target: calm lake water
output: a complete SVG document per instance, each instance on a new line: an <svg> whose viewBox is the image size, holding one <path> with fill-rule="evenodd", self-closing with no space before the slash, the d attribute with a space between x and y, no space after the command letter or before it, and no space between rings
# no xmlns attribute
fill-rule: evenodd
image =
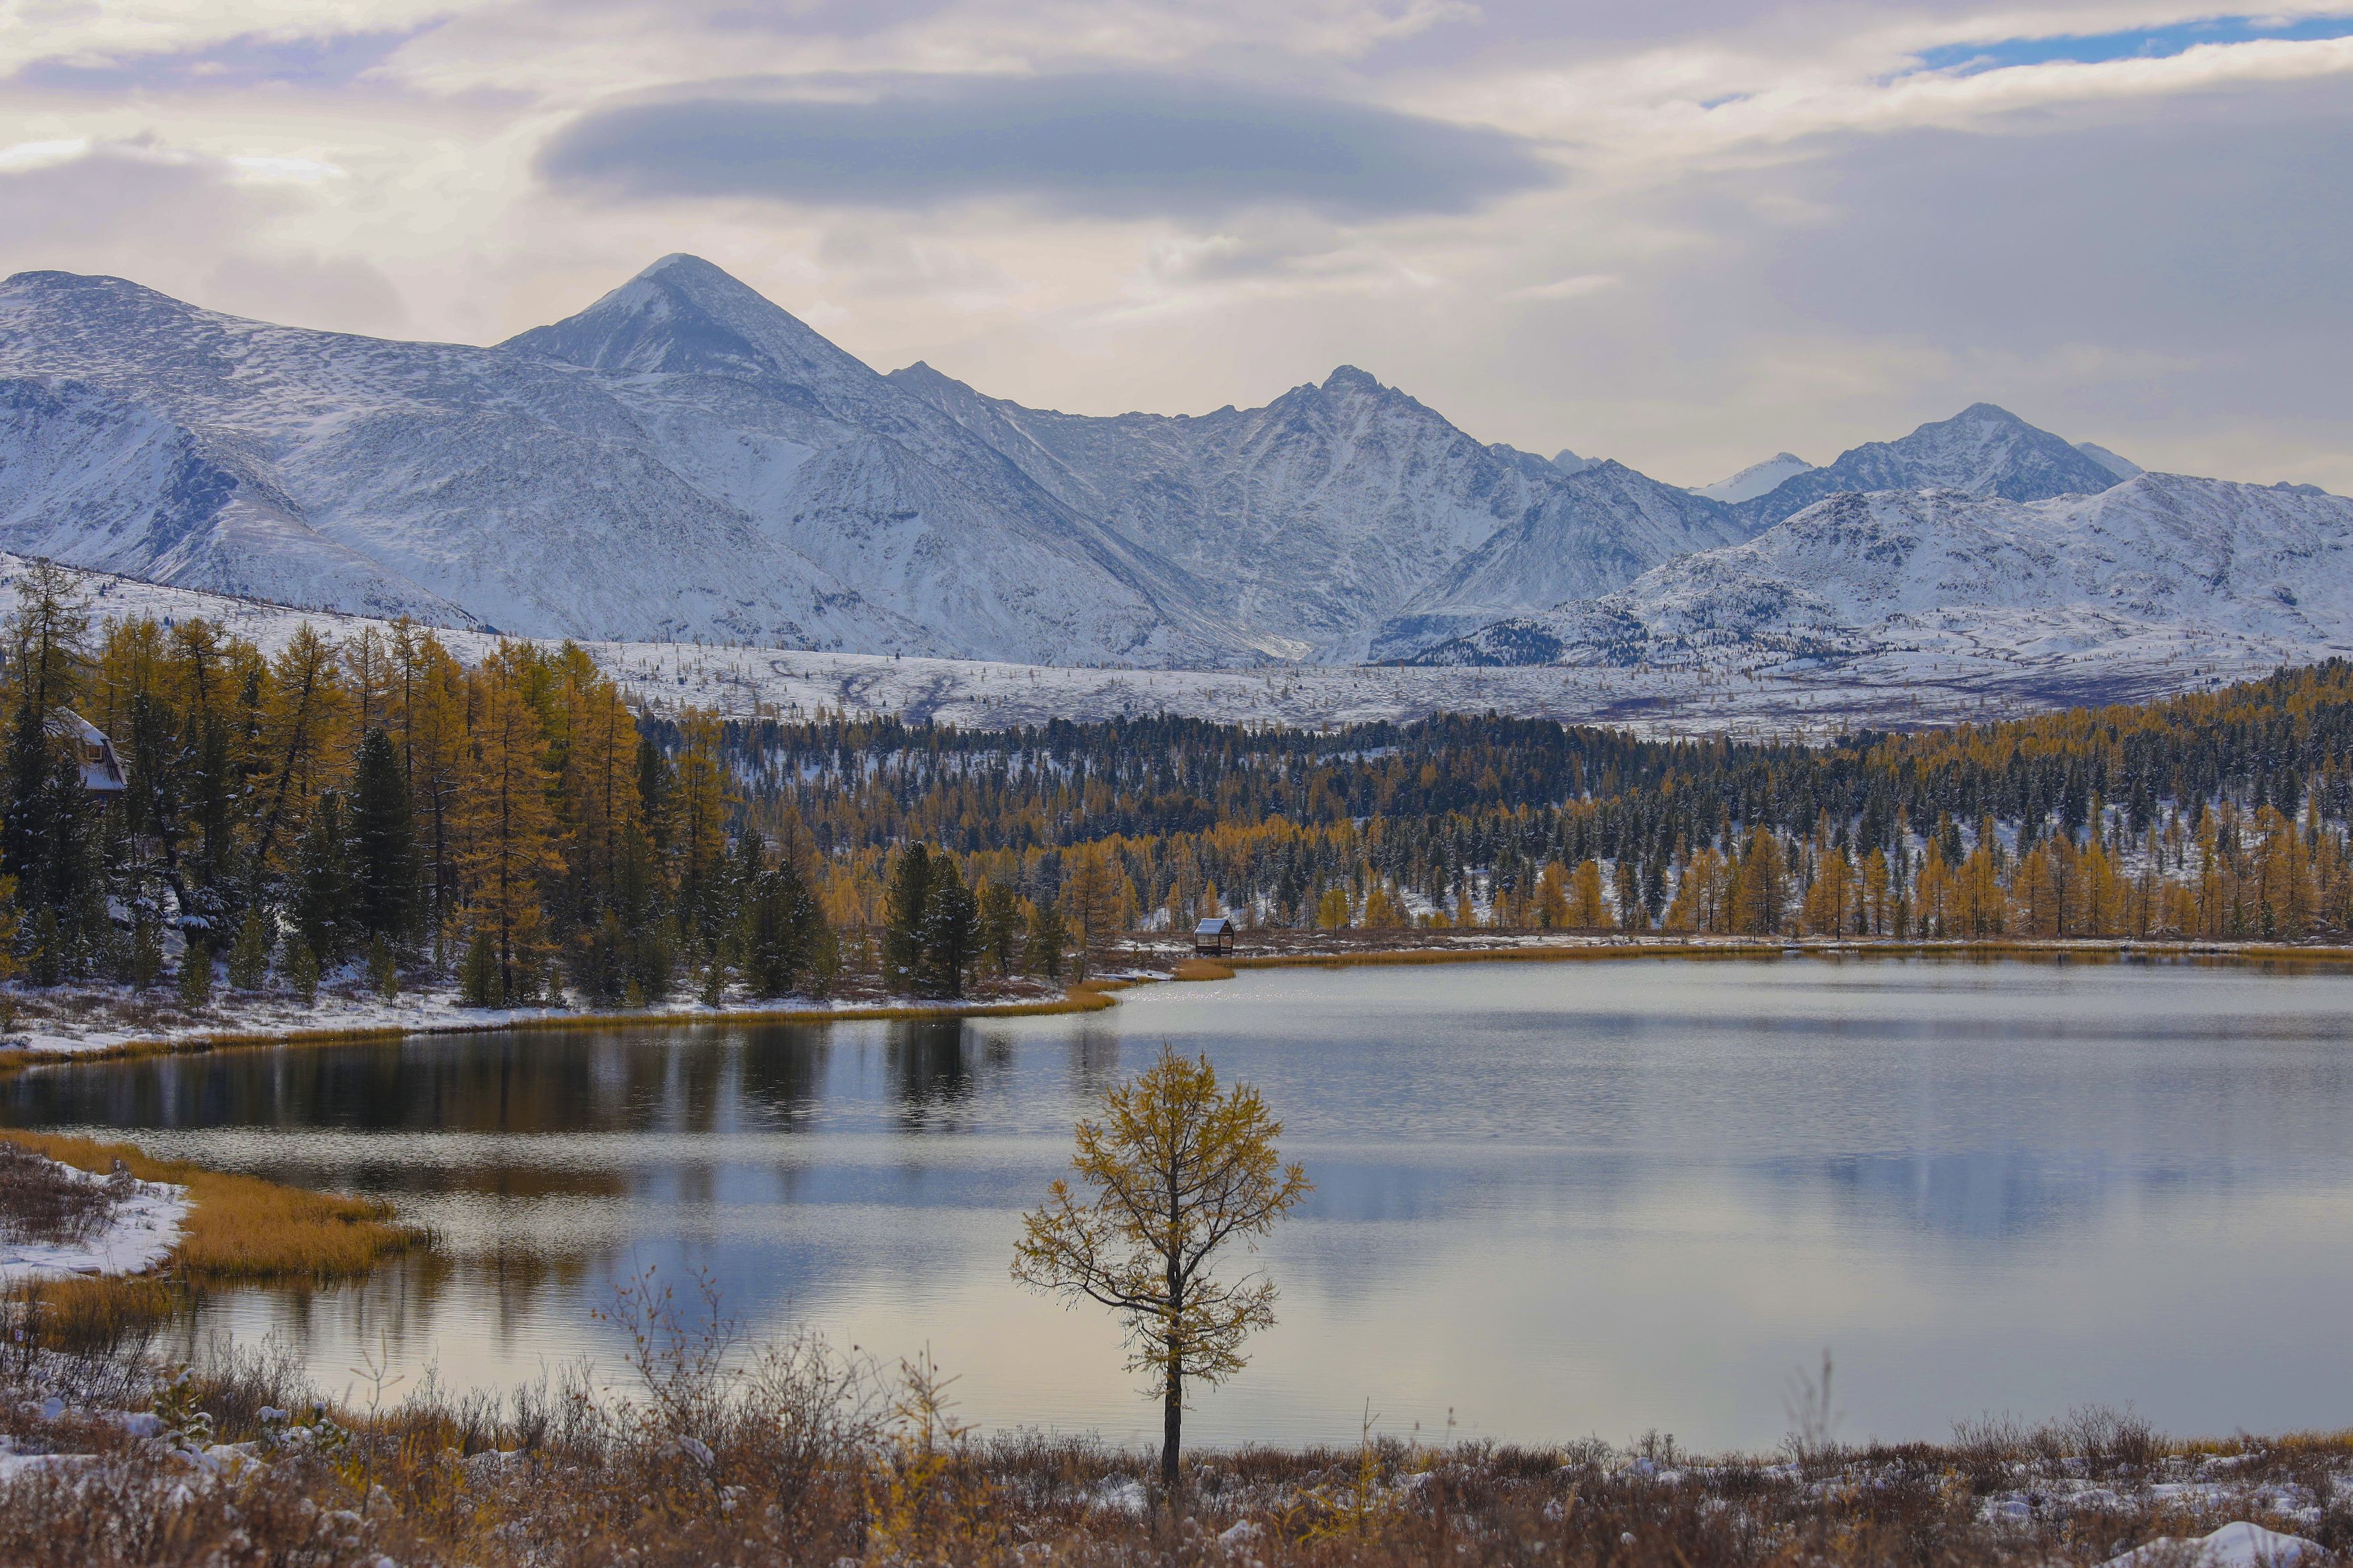
<svg viewBox="0 0 2353 1568"><path fill-rule="evenodd" d="M208 1308L207 1325L282 1339L338 1391L368 1352L454 1384L508 1384L581 1355L617 1367L616 1335L594 1314L636 1270L710 1275L731 1311L766 1331L802 1323L888 1358L929 1348L983 1429L1030 1425L1141 1443L1157 1435L1106 1318L1023 1293L1007 1276L1019 1216L1068 1160L1070 1123L1092 1094L1172 1042L1262 1088L1318 1191L1262 1254L1283 1299L1247 1373L1204 1400L1189 1428L1206 1442L1352 1440L1368 1409L1382 1430L1537 1439L1663 1430L1704 1447L1778 1441L1793 1372L1834 1352L1841 1436L1943 1436L1956 1416L2126 1402L2176 1432L2345 1426L2352 1421L2353 977L2179 966L1787 960L1257 972L1226 984L1145 987L1103 1015L950 1024L706 1027L447 1037L39 1070L0 1083L0 1121L130 1134L151 1149L273 1177L389 1197L446 1237L446 1260L406 1264L344 1290L233 1294Z"/></svg>

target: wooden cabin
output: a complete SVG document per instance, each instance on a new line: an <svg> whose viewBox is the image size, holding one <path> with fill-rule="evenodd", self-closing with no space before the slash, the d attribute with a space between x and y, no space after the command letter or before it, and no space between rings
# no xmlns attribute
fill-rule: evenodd
<svg viewBox="0 0 2353 1568"><path fill-rule="evenodd" d="M127 777L106 734L70 710L60 710L46 721L45 731L62 745L79 767L84 787L92 794L113 794L127 791Z"/></svg>
<svg viewBox="0 0 2353 1568"><path fill-rule="evenodd" d="M1229 917L1220 915L1205 918L1198 922L1194 934L1196 955L1208 956L1229 955L1234 952L1236 927Z"/></svg>

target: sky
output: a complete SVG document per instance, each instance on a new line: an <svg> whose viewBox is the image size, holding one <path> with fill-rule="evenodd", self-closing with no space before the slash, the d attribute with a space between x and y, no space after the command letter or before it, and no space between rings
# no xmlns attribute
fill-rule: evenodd
<svg viewBox="0 0 2353 1568"><path fill-rule="evenodd" d="M2155 468L2353 490L2353 0L2246 12L2189 3L1748 0L14 0L0 8L0 274L43 268L118 274L211 308L310 327L485 343L572 312L672 251L715 261L880 370L922 359L993 395L1087 414L1252 405L1348 363L1401 387L1482 440L1615 458L1673 483L1704 484L1785 448L1816 463L1983 400Z"/></svg>

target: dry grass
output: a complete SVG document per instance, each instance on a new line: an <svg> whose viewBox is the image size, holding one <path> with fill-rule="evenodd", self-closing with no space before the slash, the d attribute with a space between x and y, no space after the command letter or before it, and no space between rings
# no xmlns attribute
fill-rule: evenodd
<svg viewBox="0 0 2353 1568"><path fill-rule="evenodd" d="M1198 957L1181 960L1172 973L1172 979L1183 982L1228 980L1235 977L1236 970L1232 965L1222 962Z"/></svg>
<svg viewBox="0 0 2353 1568"><path fill-rule="evenodd" d="M2177 1445L2125 1415L2092 1409L2039 1427L1998 1419L1963 1426L1952 1443L1853 1446L1796 1438L1780 1455L1694 1458L1656 1435L1626 1447L1422 1446L1378 1436L1351 1447L1219 1451L1191 1457L1181 1518L1155 1494L1153 1456L1029 1433L987 1440L959 1429L934 1370L847 1360L811 1338L749 1347L716 1319L681 1310L647 1278L623 1292L613 1315L635 1345L628 1385L609 1391L581 1376L492 1396L455 1397L427 1390L388 1410L317 1410L310 1394L269 1359L231 1353L179 1384L149 1369L163 1438L134 1441L112 1423L43 1415L8 1374L34 1364L0 1352L0 1429L21 1451L89 1454L71 1468L26 1470L0 1488L0 1562L30 1568L399 1563L504 1568L768 1564L1037 1564L1387 1568L1435 1563L1591 1568L1962 1568L2093 1564L2162 1535L2193 1536L2242 1518L2316 1540L2334 1556L2353 1546L2353 1444L2339 1436ZM219 1484L186 1485L192 1451L207 1447Z"/></svg>
<svg viewBox="0 0 2353 1568"><path fill-rule="evenodd" d="M423 1245L425 1233L393 1223L388 1206L362 1200L292 1188L249 1176L213 1172L186 1163L152 1158L132 1145L12 1130L0 1134L0 1142L27 1149L68 1166L104 1173L121 1165L138 1180L178 1184L188 1188L191 1207L168 1266L193 1284L301 1278L319 1281L357 1277L387 1257Z"/></svg>

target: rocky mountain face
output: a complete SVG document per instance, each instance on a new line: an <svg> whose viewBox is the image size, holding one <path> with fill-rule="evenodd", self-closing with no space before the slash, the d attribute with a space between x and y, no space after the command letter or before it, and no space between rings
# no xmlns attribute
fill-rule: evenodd
<svg viewBox="0 0 2353 1568"><path fill-rule="evenodd" d="M2125 635L2180 634L2190 659L2199 637L2219 636L2295 645L2319 654L2353 647L2353 500L2292 486L2263 486L2147 473L2092 496L2020 502L1946 489L1841 493L1817 503L1746 543L1671 561L1616 592L1535 616L1514 617L1426 651L1419 663L1737 667L1757 653L1834 661L1918 648L1948 636L1998 624L2008 639L2075 637L2084 648Z"/></svg>

